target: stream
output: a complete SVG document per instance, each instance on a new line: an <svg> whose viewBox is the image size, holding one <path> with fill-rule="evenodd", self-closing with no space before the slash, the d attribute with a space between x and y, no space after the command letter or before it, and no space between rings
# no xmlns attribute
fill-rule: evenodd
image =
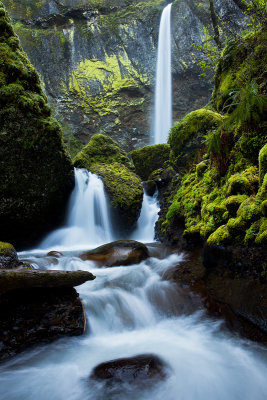
<svg viewBox="0 0 267 400"><path fill-rule="evenodd" d="M101 216L104 211L99 206L100 202L106 208L105 201L82 201L83 196L95 196L92 186L87 194L87 188L91 181L97 187L99 183L84 170L76 170L76 191L71 200L69 214L65 227L53 233L41 243L38 249L20 253L20 258L30 261L35 268L41 268L65 270L88 270L96 276L95 281L90 281L76 288L83 302L87 318L87 328L83 336L60 339L51 344L37 346L20 354L0 366L0 400L152 400L266 400L267 386L267 352L263 347L234 335L227 331L222 321L214 319L207 315L201 300L198 296L190 292L189 288L164 279L166 271L179 265L185 256L177 253L169 254L160 244L147 244L151 256L137 265L99 268L91 261L83 261L76 256L81 252L81 247L89 249L90 245L76 239L74 232L91 232L92 226L84 226L84 218L80 218L80 212L84 215L88 202L96 205L98 218L92 222L98 227L97 232L101 237L101 230L107 222ZM127 384L109 386L92 381L89 377L94 367L103 362L147 353L151 353L160 357L167 365L167 375L165 379L159 379L153 386L133 387ZM148 239L154 229L155 216L157 212L156 200L145 198L143 206L148 210L140 218L150 214L149 221L140 223L133 235L136 240L143 231L142 227L147 226L150 222L150 229L144 233ZM62 250L64 255L55 261L45 255L50 249ZM86 239L95 244L95 235ZM112 236L112 226L109 232L102 233ZM99 194L102 199L102 189L97 188ZM100 243L106 238L97 237ZM57 262L48 266L49 262Z"/></svg>

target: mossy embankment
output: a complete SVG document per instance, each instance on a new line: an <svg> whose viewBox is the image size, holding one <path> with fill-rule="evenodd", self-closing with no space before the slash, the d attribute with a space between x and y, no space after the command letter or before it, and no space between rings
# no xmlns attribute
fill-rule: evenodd
<svg viewBox="0 0 267 400"><path fill-rule="evenodd" d="M254 248L259 255L259 262L251 261L244 256L242 263L248 267L236 272L239 276L249 273L255 274L262 279L266 279L266 259L262 255L267 243L267 221L266 217L267 191L266 159L267 155L266 86L266 47L267 33L262 28L257 32L250 32L239 38L230 41L224 49L216 69L215 78L215 85L211 101L205 108L191 112L175 124L170 133L169 142L171 150L169 163L177 172L171 184L171 189L162 192L162 209L157 228L159 238L163 241L187 247L205 243L209 247L215 246Z"/></svg>
<svg viewBox="0 0 267 400"><path fill-rule="evenodd" d="M118 230L124 233L131 231L136 223L141 211L143 196L143 192L141 180L134 172L134 167L132 162L128 157L125 151L120 148L118 144L107 135L97 134L92 137L90 141L76 156L74 160L74 166L81 168L85 168L101 177L110 200L111 209L114 217L117 222Z"/></svg>
<svg viewBox="0 0 267 400"><path fill-rule="evenodd" d="M52 116L46 97L42 91L39 78L36 71L21 48L19 41L13 30L10 19L1 1L0 3L0 163L1 177L0 190L1 194L0 213L0 235L2 240L11 242L18 246L28 246L42 234L59 222L68 194L73 186L73 170L71 162L63 149L61 128Z"/></svg>

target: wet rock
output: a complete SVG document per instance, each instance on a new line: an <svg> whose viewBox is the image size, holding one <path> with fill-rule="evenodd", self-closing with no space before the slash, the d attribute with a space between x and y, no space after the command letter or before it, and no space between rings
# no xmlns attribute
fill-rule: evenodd
<svg viewBox="0 0 267 400"><path fill-rule="evenodd" d="M164 380L167 376L167 365L162 359L155 355L151 354L142 354L134 357L117 359L100 364L94 368L90 376L92 380L104 381L111 385L122 384L126 383L137 387L146 384L156 383L159 380Z"/></svg>
<svg viewBox="0 0 267 400"><path fill-rule="evenodd" d="M151 180L150 180L143 182L143 186L144 190L147 195L152 196L154 195L157 187L155 181Z"/></svg>
<svg viewBox="0 0 267 400"><path fill-rule="evenodd" d="M143 244L139 242L132 240L119 240L99 247L93 250L83 253L79 257L83 260L91 260L96 262L100 266L112 267L115 266L125 266L139 263L144 260L149 256L147 247Z"/></svg>
<svg viewBox="0 0 267 400"><path fill-rule="evenodd" d="M7 292L0 295L0 343L2 343L0 354L0 361L3 361L30 346L42 343L48 343L60 337L65 336L81 335L85 331L86 320L82 304L78 294L75 289L71 288L39 288L21 289Z"/></svg>
<svg viewBox="0 0 267 400"><path fill-rule="evenodd" d="M63 256L63 254L61 252L57 251L51 251L47 253L48 258L49 257L52 257L59 258Z"/></svg>
<svg viewBox="0 0 267 400"><path fill-rule="evenodd" d="M71 288L75 286L81 285L87 281L96 279L94 275L87 271L57 271L35 270L30 270L23 268L25 269L11 270L0 270L0 293L21 289L42 288Z"/></svg>
<svg viewBox="0 0 267 400"><path fill-rule="evenodd" d="M18 257L15 248L9 243L0 242L0 269L9 268L13 268L17 267L18 263Z"/></svg>

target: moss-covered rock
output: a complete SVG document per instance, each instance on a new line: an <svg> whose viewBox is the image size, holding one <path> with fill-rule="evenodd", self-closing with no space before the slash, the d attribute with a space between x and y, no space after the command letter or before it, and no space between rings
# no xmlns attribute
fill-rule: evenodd
<svg viewBox="0 0 267 400"><path fill-rule="evenodd" d="M147 180L149 176L153 171L164 167L164 164L169 160L170 154L170 146L167 144L156 144L158 145L146 146L140 149L137 149L131 152L131 154L137 175L139 175L143 181Z"/></svg>
<svg viewBox="0 0 267 400"><path fill-rule="evenodd" d="M8 243L0 242L0 269L13 268L15 268L17 266L18 262L18 257L15 249L12 244Z"/></svg>
<svg viewBox="0 0 267 400"><path fill-rule="evenodd" d="M259 183L261 184L263 183L263 179L265 175L267 172L267 144L260 150L259 155Z"/></svg>
<svg viewBox="0 0 267 400"><path fill-rule="evenodd" d="M231 237L228 229L226 225L221 225L216 231L210 235L207 241L207 243L209 246L214 245L225 245L231 243Z"/></svg>
<svg viewBox="0 0 267 400"><path fill-rule="evenodd" d="M123 164L127 167L131 169L133 168L133 164L128 157L125 151L120 148L117 142L116 142L108 136L101 134L94 134L88 144L78 153L74 159L74 165L79 168L83 168L90 169L91 165L96 164L111 164L115 163Z"/></svg>
<svg viewBox="0 0 267 400"><path fill-rule="evenodd" d="M10 19L5 10L1 1L0 4L0 160L1 179L0 188L2 199L0 205L0 237L17 245L28 245L46 231L59 222L69 193L74 185L73 170L70 160L64 151L60 126L52 116L46 97L42 92L38 75L21 48L17 37L14 33Z"/></svg>
<svg viewBox="0 0 267 400"><path fill-rule="evenodd" d="M223 121L223 115L204 108L192 112L188 114L181 120L175 123L170 132L169 141L172 152L172 157L179 168L185 166L200 148L204 146L205 142L204 136L209 132L221 125Z"/></svg>
<svg viewBox="0 0 267 400"><path fill-rule="evenodd" d="M127 168L126 166L118 163L111 164L94 164L90 166L90 171L102 177L105 188L110 199L112 208L121 224L121 228L125 231L130 231L136 223L141 211L143 196L142 182L138 176Z"/></svg>
<svg viewBox="0 0 267 400"><path fill-rule="evenodd" d="M203 161L199 163L196 166L196 170L197 174L199 177L203 175L203 174L206 170L208 167L207 162Z"/></svg>
<svg viewBox="0 0 267 400"><path fill-rule="evenodd" d="M228 182L227 193L228 196L240 194L248 194L256 193L258 188L258 182L259 180L256 167L252 167L248 169L237 174L231 175Z"/></svg>

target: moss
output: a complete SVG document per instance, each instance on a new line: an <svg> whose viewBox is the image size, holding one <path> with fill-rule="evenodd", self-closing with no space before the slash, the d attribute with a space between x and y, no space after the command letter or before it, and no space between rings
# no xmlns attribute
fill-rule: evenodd
<svg viewBox="0 0 267 400"><path fill-rule="evenodd" d="M204 161L200 162L200 163L196 165L196 170L198 178L199 177L201 177L208 167L207 163Z"/></svg>
<svg viewBox="0 0 267 400"><path fill-rule="evenodd" d="M264 200L261 205L261 211L264 217L267 217L267 200Z"/></svg>
<svg viewBox="0 0 267 400"><path fill-rule="evenodd" d="M74 159L74 165L79 168L84 168L89 169L92 165L97 163L106 164L112 164L116 162L122 164L131 169L133 168L133 166L125 151L120 148L117 142L116 142L108 136L101 134L94 134L89 143L78 153Z"/></svg>
<svg viewBox="0 0 267 400"><path fill-rule="evenodd" d="M62 133L57 121L53 118L45 96L42 92L38 75L20 46L18 39L12 28L10 19L0 2L1 13L0 18L0 162L1 178L0 189L3 200L0 205L0 236L16 245L24 240L24 244L29 245L29 241L37 238L47 230L52 228L55 223L59 222L65 201L73 186L73 169L71 163L62 146Z"/></svg>
<svg viewBox="0 0 267 400"><path fill-rule="evenodd" d="M265 146L260 150L259 155L259 180L260 184L262 184L264 176L267 172L267 144L265 144Z"/></svg>
<svg viewBox="0 0 267 400"><path fill-rule="evenodd" d="M248 224L247 223L246 221L239 216L240 217L228 219L229 220L226 225L230 234L234 236L237 236L244 235L246 229Z"/></svg>
<svg viewBox="0 0 267 400"><path fill-rule="evenodd" d="M230 243L231 243L231 238L230 234L226 225L222 225L213 233L208 237L207 244L210 245L226 245Z"/></svg>
<svg viewBox="0 0 267 400"><path fill-rule="evenodd" d="M262 216L261 209L261 202L260 200L256 200L254 197L250 197L242 203L237 211L237 216L242 218L242 220L246 221L253 222L258 219Z"/></svg>
<svg viewBox="0 0 267 400"><path fill-rule="evenodd" d="M232 217L235 216L238 209L242 203L244 201L249 197L246 195L235 195L227 198L225 202L225 205L229 213Z"/></svg>
<svg viewBox="0 0 267 400"><path fill-rule="evenodd" d="M169 221L174 219L175 217L180 215L180 203L176 201L174 201L170 206L166 215L166 219Z"/></svg>
<svg viewBox="0 0 267 400"><path fill-rule="evenodd" d="M10 243L0 242L0 256L5 256L9 254L14 252L15 251L14 247Z"/></svg>
<svg viewBox="0 0 267 400"><path fill-rule="evenodd" d="M219 114L210 110L204 108L192 112L188 114L181 120L175 123L173 127L170 132L169 141L171 148L174 153L175 157L177 157L182 147L185 143L191 136L195 135L199 132L203 135L209 131L219 126L223 122L223 117Z"/></svg>
<svg viewBox="0 0 267 400"><path fill-rule="evenodd" d="M137 149L131 152L131 154L136 171L136 173L140 176L142 180L147 180L149 176L153 171L163 167L168 162L170 154L170 146L167 144L156 144L158 145L146 146L140 149Z"/></svg>
<svg viewBox="0 0 267 400"><path fill-rule="evenodd" d="M257 169L256 167L252 167L240 173L236 174L235 174L230 177L228 182L227 193L228 195L247 194L256 193L258 188L258 180Z"/></svg>
<svg viewBox="0 0 267 400"><path fill-rule="evenodd" d="M119 213L122 224L123 224L124 228L131 229L138 219L141 209L143 197L143 193L142 184L140 178L131 171L124 165L116 163L111 164L94 164L90 166L90 171L101 176L107 192L111 201L112 207Z"/></svg>

